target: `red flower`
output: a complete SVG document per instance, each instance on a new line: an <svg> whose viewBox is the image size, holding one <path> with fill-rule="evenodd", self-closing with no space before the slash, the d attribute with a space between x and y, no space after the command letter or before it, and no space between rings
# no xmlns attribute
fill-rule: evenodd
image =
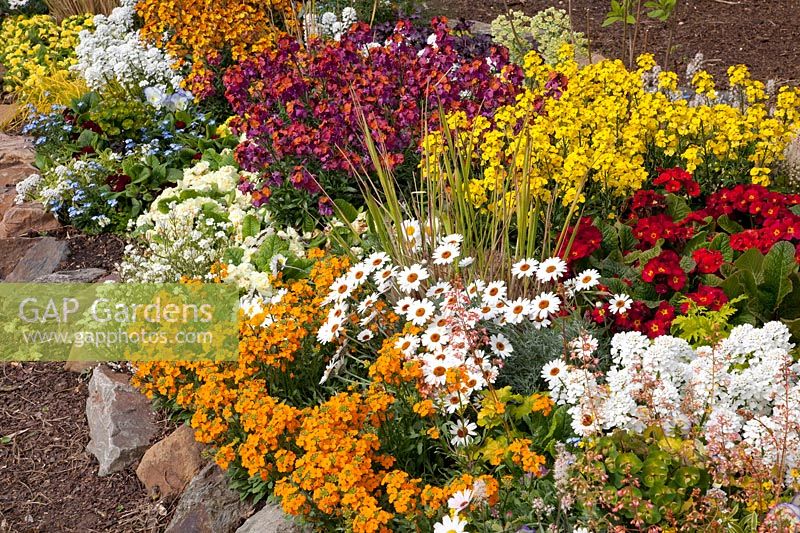
<svg viewBox="0 0 800 533"><path fill-rule="evenodd" d="M721 266L724 260L722 252L718 250L711 250L704 248L699 248L692 253L692 257L697 264L697 270L702 273L707 274L717 272Z"/></svg>
<svg viewBox="0 0 800 533"><path fill-rule="evenodd" d="M689 197L695 197L700 195L700 190L699 186L692 178L691 174L680 168L676 168L661 170L660 174L654 181L654 185L663 185L668 192L677 193L683 188Z"/></svg>

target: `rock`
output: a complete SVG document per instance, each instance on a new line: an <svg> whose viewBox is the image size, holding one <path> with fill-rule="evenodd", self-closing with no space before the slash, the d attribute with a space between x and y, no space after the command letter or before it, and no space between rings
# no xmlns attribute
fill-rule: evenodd
<svg viewBox="0 0 800 533"><path fill-rule="evenodd" d="M470 32L475 35L491 35L492 33L491 24L475 20L471 20L467 22L470 24Z"/></svg>
<svg viewBox="0 0 800 533"><path fill-rule="evenodd" d="M241 501L239 495L228 487L226 476L216 464L212 463L202 469L191 481L177 504L172 520L165 531L169 533L234 533L251 509L251 505Z"/></svg>
<svg viewBox="0 0 800 533"><path fill-rule="evenodd" d="M43 238L14 238L12 239L0 239L0 278L5 278L13 271L23 256L38 242Z"/></svg>
<svg viewBox="0 0 800 533"><path fill-rule="evenodd" d="M38 173L37 169L28 163L20 162L13 162L5 163L0 160L0 187L7 189L12 190L16 193L15 185L32 174Z"/></svg>
<svg viewBox="0 0 800 533"><path fill-rule="evenodd" d="M179 495L190 481L200 470L205 462L200 455L205 447L194 439L194 431L189 425L183 425L165 438L158 442L145 452L136 470L137 477L151 494L157 489L157 495L163 498Z"/></svg>
<svg viewBox="0 0 800 533"><path fill-rule="evenodd" d="M40 283L91 283L97 281L107 274L105 270L98 268L86 268L78 270L68 270L56 272L36 278L33 282Z"/></svg>
<svg viewBox="0 0 800 533"><path fill-rule="evenodd" d="M94 369L89 385L89 396L86 407L86 414L89 425L90 437L86 450L97 458L100 464L98 475L103 476L124 469L136 461L142 456L157 433L149 401L146 397L134 389L125 374L113 372L108 367L100 365Z"/></svg>
<svg viewBox="0 0 800 533"><path fill-rule="evenodd" d="M42 205L38 203L25 203L18 205L13 205L6 211L0 224L0 238L21 237L33 232L38 233L42 233L59 229L61 226L52 214L46 211Z"/></svg>
<svg viewBox="0 0 800 533"><path fill-rule="evenodd" d="M12 103L10 104L0 104L0 128L4 127L17 117L20 107L19 103ZM2 531L1 527L0 531Z"/></svg>
<svg viewBox="0 0 800 533"><path fill-rule="evenodd" d="M70 359L65 362L64 367L65 370L73 373L82 374L98 365L98 362L78 360L74 360Z"/></svg>
<svg viewBox="0 0 800 533"><path fill-rule="evenodd" d="M67 258L69 251L67 243L51 237L45 237L39 239L22 257L9 275L5 278L5 282L29 282L46 275L53 273L61 262Z"/></svg>
<svg viewBox="0 0 800 533"><path fill-rule="evenodd" d="M29 138L24 136L10 135L0 133L0 163L21 162L33 163L35 157L35 152Z"/></svg>
<svg viewBox="0 0 800 533"><path fill-rule="evenodd" d="M13 207L15 204L17 194L15 188L7 188L4 193L2 188L0 190L0 219L1 221L5 214L11 207Z"/></svg>
<svg viewBox="0 0 800 533"><path fill-rule="evenodd" d="M115 283L120 282L121 279L119 273L119 272L114 271L116 272L112 272L98 280L98 283L102 283L111 282Z"/></svg>
<svg viewBox="0 0 800 533"><path fill-rule="evenodd" d="M311 528L301 526L292 522L292 520L276 505L267 504L267 505L247 520L240 528L236 530L236 533L301 533L312 532Z"/></svg>

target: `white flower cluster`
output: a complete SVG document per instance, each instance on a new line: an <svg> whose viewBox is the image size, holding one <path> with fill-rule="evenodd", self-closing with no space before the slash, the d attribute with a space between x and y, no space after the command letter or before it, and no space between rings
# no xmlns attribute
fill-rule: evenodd
<svg viewBox="0 0 800 533"><path fill-rule="evenodd" d="M306 40L313 36L319 36L332 39L339 41L344 33L348 31L351 26L356 23L358 19L356 10L348 6L343 9L340 17L334 11L327 11L318 16L314 13L308 13L303 17Z"/></svg>
<svg viewBox="0 0 800 533"><path fill-rule="evenodd" d="M15 188L17 193L15 200L15 204L20 204L30 199L33 199L38 192L44 180L41 175L36 173L30 175L20 182L16 184Z"/></svg>
<svg viewBox="0 0 800 533"><path fill-rule="evenodd" d="M149 211L138 218L135 224L141 235L138 245L130 245L126 251L126 256L121 266L121 277L132 281L149 282L177 282L182 276L193 277L208 277L211 266L220 259L228 247L246 244L242 234L242 223L247 212L253 210L249 197L238 190L239 176L238 170L231 166L225 166L216 171L210 171L209 162L203 161L193 167L185 170L183 178L174 187L164 190L152 204Z"/></svg>
<svg viewBox="0 0 800 533"><path fill-rule="evenodd" d="M137 0L124 0L121 6L114 9L109 16L97 15L93 18L94 30L82 30L79 35L79 43L76 48L77 63L73 68L81 74L90 88L97 90L104 88L109 82L114 81L131 90L136 88L155 87L164 92L170 92L179 88L182 78L174 69L174 60L161 50L144 42L140 37L139 31L134 29L134 7Z"/></svg>
<svg viewBox="0 0 800 533"><path fill-rule="evenodd" d="M8 0L8 6L11 11L18 10L25 8L29 4L31 0Z"/></svg>
<svg viewBox="0 0 800 533"><path fill-rule="evenodd" d="M537 295L532 299L510 296L506 282L476 280L465 287L461 284L458 270L471 263L471 258L461 258L462 235L454 234L440 238L431 256L432 268L422 262L403 267L394 265L387 254L378 251L353 266L331 285L325 304L332 305L326 320L317 333L318 342L327 344L347 335L347 322L351 316L351 308L361 317L358 326L361 330L355 338L361 342L370 340L373 334L369 327L377 314L375 307L380 298L394 302L394 312L405 320L407 325L421 329L421 334L406 334L397 340L396 346L408 361L418 361L422 368L426 394L435 400L442 411L453 413L461 411L468 403L472 394L483 389L496 379L503 362L515 349L501 332L490 336L487 330L528 321L538 327L547 327L552 317L561 311L565 304L555 288L568 269L562 258L555 257L539 262L530 258L513 264L512 274L519 279L529 279ZM469 444L476 428L472 422L459 421L452 427L453 443L457 445ZM598 283L599 275L587 271L566 282L576 291L590 289ZM420 239L419 223L410 219L404 223L404 233L410 239ZM459 388L453 389L452 376L463 376ZM339 361L334 358L328 369L336 368Z"/></svg>
<svg viewBox="0 0 800 533"><path fill-rule="evenodd" d="M759 329L749 325L736 326L727 338L714 347L706 346L694 349L684 340L669 336L661 336L652 341L636 331L614 335L611 350L614 366L604 375L581 363L590 360L597 343L576 342L570 355L571 365L564 360L553 361L544 368L543 376L548 382L553 398L558 404L569 405L573 429L582 437L619 428L637 432L655 424L669 431L700 430L708 448L717 454L737 448L771 466L782 463L787 470L796 466L800 460L800 366L791 356L790 334L786 326L778 322L769 322Z"/></svg>

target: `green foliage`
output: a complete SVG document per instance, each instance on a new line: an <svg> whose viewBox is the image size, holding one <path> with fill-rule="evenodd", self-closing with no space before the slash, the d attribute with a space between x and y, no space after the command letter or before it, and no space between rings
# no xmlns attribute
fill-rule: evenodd
<svg viewBox="0 0 800 533"><path fill-rule="evenodd" d="M775 244L765 256L757 249L748 249L731 264L724 264L721 270L722 278L718 284L725 292L728 297L740 301L746 299L739 309L742 313L732 320L733 324L764 322L772 320L780 320L789 326L796 339L800 335L800 294L800 276L795 258L795 246L788 242L782 241Z"/></svg>
<svg viewBox="0 0 800 533"><path fill-rule="evenodd" d="M567 342L578 337L585 331L597 333L591 325L579 317L568 316L557 320L551 328L538 329L530 322L502 328L502 332L516 349L507 359L497 381L498 386L510 386L515 393L530 394L548 388L541 375L543 367L552 360L564 357L564 347ZM598 349L597 355L608 353L608 337L595 335L604 341Z"/></svg>
<svg viewBox="0 0 800 533"><path fill-rule="evenodd" d="M737 312L735 304L745 299L745 295L740 295L723 305L719 310L713 311L697 305L694 301L687 298L682 299L681 303L689 306L685 315L677 316L672 323L672 334L684 339L695 347L706 345L714 345L729 335L734 326L730 321Z"/></svg>

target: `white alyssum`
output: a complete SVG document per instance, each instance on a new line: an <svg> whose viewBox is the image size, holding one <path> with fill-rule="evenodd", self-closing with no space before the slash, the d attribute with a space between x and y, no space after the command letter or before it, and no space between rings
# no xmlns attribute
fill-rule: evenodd
<svg viewBox="0 0 800 533"><path fill-rule="evenodd" d="M93 20L95 27L91 30L82 30L79 35L79 43L76 48L77 62L73 68L84 78L88 86L94 90L101 90L110 82L116 82L128 89L137 91L149 87L153 87L164 93L170 93L178 90L183 79L175 69L175 61L167 53L143 41L134 26L134 7L137 0L123 0L122 5L114 9L110 15L96 15Z"/></svg>

